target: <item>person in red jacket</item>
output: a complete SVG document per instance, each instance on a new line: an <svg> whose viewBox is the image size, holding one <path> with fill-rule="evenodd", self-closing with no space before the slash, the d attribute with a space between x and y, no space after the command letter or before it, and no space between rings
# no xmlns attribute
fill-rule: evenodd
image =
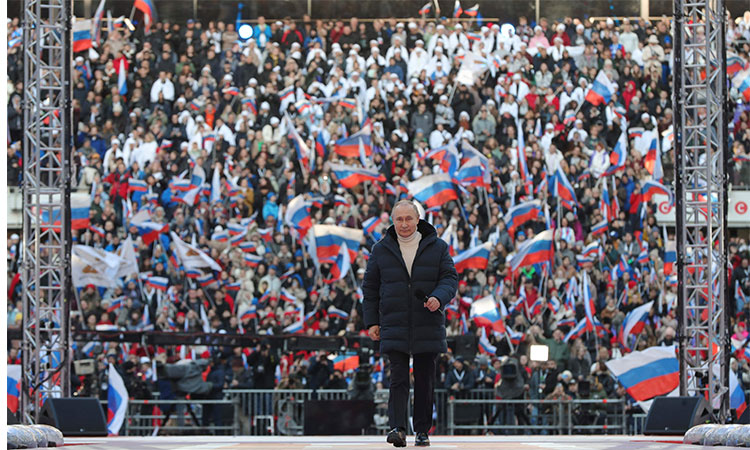
<svg viewBox="0 0 750 450"><path fill-rule="evenodd" d="M296 25L294 21L290 21L289 27L283 34L281 42L285 49L291 49L292 43L296 42L302 46L304 39L301 32L296 29Z"/></svg>

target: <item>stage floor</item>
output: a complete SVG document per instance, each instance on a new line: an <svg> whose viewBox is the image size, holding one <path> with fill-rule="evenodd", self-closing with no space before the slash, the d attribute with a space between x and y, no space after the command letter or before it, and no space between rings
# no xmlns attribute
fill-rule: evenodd
<svg viewBox="0 0 750 450"><path fill-rule="evenodd" d="M120 437L98 438L65 438L65 444L75 450L220 450L228 449L279 450L359 449L385 449L393 447L385 442L385 436L303 436L295 437L273 436L260 437L252 436L231 437L217 436L180 436L178 437ZM533 450L537 449L572 450L638 449L695 449L699 447L688 445L682 445L682 436L655 437L651 436L431 436L431 448L448 449L510 449ZM414 436L408 436L408 448L414 446Z"/></svg>

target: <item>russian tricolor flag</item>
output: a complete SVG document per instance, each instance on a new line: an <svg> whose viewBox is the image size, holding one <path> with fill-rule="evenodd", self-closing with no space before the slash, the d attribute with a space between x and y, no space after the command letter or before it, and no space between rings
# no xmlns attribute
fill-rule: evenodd
<svg viewBox="0 0 750 450"><path fill-rule="evenodd" d="M646 320L653 306L654 301L651 301L638 307L629 312L622 323L621 342L626 348L630 348L628 344L628 338L631 334L636 335L642 332L646 324Z"/></svg>
<svg viewBox="0 0 750 450"><path fill-rule="evenodd" d="M111 313L119 309L124 305L123 301L123 297L118 297L116 298L111 300L109 307L108 307L106 312Z"/></svg>
<svg viewBox="0 0 750 450"><path fill-rule="evenodd" d="M90 225L89 228L91 231L103 238L106 236L106 232L105 232L104 228L93 225Z"/></svg>
<svg viewBox="0 0 750 450"><path fill-rule="evenodd" d="M610 166L604 174L606 176L616 173L617 171L624 170L627 157L627 141L624 130L620 135L616 144L610 155Z"/></svg>
<svg viewBox="0 0 750 450"><path fill-rule="evenodd" d="M421 178L408 184L408 189L410 194L419 201L428 207L441 206L449 201L458 199L458 197L449 174L444 173L440 173L421 177Z"/></svg>
<svg viewBox="0 0 750 450"><path fill-rule="evenodd" d="M470 309L470 317L479 328L490 327L495 331L501 333L505 333L506 330L503 318L499 311L496 303L494 299L491 295L489 295L473 302Z"/></svg>
<svg viewBox="0 0 750 450"><path fill-rule="evenodd" d="M377 171L377 169L370 169L347 165L343 164L329 163L330 168L336 176L340 184L345 188L351 188L367 181L386 182L385 176Z"/></svg>
<svg viewBox="0 0 750 450"><path fill-rule="evenodd" d="M241 243L240 243L239 247L243 252L248 253L252 253L257 252L257 249L256 244L250 241L246 241Z"/></svg>
<svg viewBox="0 0 750 450"><path fill-rule="evenodd" d="M312 227L314 237L313 242L315 251L314 254L319 261L332 261L336 260L342 248L345 244L348 250L350 261L354 261L359 250L360 242L363 236L363 230L356 229L331 225L316 225Z"/></svg>
<svg viewBox="0 0 750 450"><path fill-rule="evenodd" d="M146 181L137 179L131 177L128 180L128 192L140 192L144 193L148 191L148 186Z"/></svg>
<svg viewBox="0 0 750 450"><path fill-rule="evenodd" d="M658 347L651 347L643 351L636 351L618 359L613 359L605 363L611 372L625 388L628 393L637 401L644 401L660 395L664 395L672 391L679 386L679 364L675 354L675 346Z"/></svg>
<svg viewBox="0 0 750 450"><path fill-rule="evenodd" d="M473 157L461 166L456 175L456 178L459 183L464 186L472 186L488 188L490 184L489 174L479 158Z"/></svg>
<svg viewBox="0 0 750 450"><path fill-rule="evenodd" d="M202 288L203 287L207 287L215 283L215 279L213 275L214 274L209 273L204 275L199 276L196 280Z"/></svg>
<svg viewBox="0 0 750 450"><path fill-rule="evenodd" d="M7 407L10 411L10 412L15 414L19 409L21 385L21 379L22 373L20 364L7 365Z"/></svg>
<svg viewBox="0 0 750 450"><path fill-rule="evenodd" d="M419 15L425 15L429 13L431 9L432 5L431 2L427 2L419 11Z"/></svg>
<svg viewBox="0 0 750 450"><path fill-rule="evenodd" d="M254 100L250 98L246 98L242 100L242 104L247 106L251 113L255 116L257 116L257 108L256 104Z"/></svg>
<svg viewBox="0 0 750 450"><path fill-rule="evenodd" d="M542 212L541 208L541 204L539 200L535 200L524 203L521 203L510 209L503 218L507 226L510 236L514 239L516 230L520 228L525 223L531 220L537 219Z"/></svg>
<svg viewBox="0 0 750 450"><path fill-rule="evenodd" d="M187 269L185 270L185 274L187 278L196 279L202 276L203 276L203 272L197 269L193 269L191 268L192 269Z"/></svg>
<svg viewBox="0 0 750 450"><path fill-rule="evenodd" d="M221 231L213 233L211 237L211 240L221 242L227 242L229 239L229 233L225 230L221 230Z"/></svg>
<svg viewBox="0 0 750 450"><path fill-rule="evenodd" d="M168 279L164 277L158 277L155 276L151 277L146 277L146 285L153 287L155 289L165 292L167 291L168 283Z"/></svg>
<svg viewBox="0 0 750 450"><path fill-rule="evenodd" d="M454 257L454 264L457 272L461 273L466 269L474 269L485 270L488 266L491 245L488 241L478 246L466 250Z"/></svg>
<svg viewBox="0 0 750 450"><path fill-rule="evenodd" d="M592 226L591 232L590 232L592 236L595 236L606 233L608 229L608 223L607 219L604 220Z"/></svg>
<svg viewBox="0 0 750 450"><path fill-rule="evenodd" d="M245 254L243 256L245 263L254 268L259 266L258 265L262 262L263 262L263 257L261 256L256 255L252 254Z"/></svg>
<svg viewBox="0 0 750 450"><path fill-rule="evenodd" d="M674 269L674 263L676 263L676 245L675 241L667 241L665 247L664 261L664 265L663 269L665 275L669 275L673 273Z"/></svg>
<svg viewBox="0 0 750 450"><path fill-rule="evenodd" d="M480 352L490 356L495 356L497 353L497 348L491 344L487 336L485 328L482 328L480 337L479 342L479 348Z"/></svg>
<svg viewBox="0 0 750 450"><path fill-rule="evenodd" d="M288 334L294 334L301 333L303 330L303 322L301 321L297 321L283 329L283 333Z"/></svg>
<svg viewBox="0 0 750 450"><path fill-rule="evenodd" d="M363 230L365 234L373 236L377 240L379 240L381 236L380 233L376 233L375 230L381 222L380 216L374 216L362 222Z"/></svg>
<svg viewBox="0 0 750 450"><path fill-rule="evenodd" d="M70 198L71 209L70 214L71 228L75 230L82 229L86 229L90 226L89 216L91 197L88 193L86 194L72 194ZM51 214L49 209L45 208L41 210L42 229L54 228L59 232L61 223L61 209L58 207L52 207Z"/></svg>
<svg viewBox="0 0 750 450"><path fill-rule="evenodd" d="M554 182L552 183L553 189L552 196L554 196L568 204L579 205L575 193L574 189L563 170L561 166L558 166L557 170L554 176Z"/></svg>
<svg viewBox="0 0 750 450"><path fill-rule="evenodd" d="M163 224L158 223L150 221L145 221L143 222L135 223L131 224L136 227L138 232L142 239L144 244L148 245L158 239L160 234L165 233L169 231L169 225L165 223Z"/></svg>
<svg viewBox="0 0 750 450"><path fill-rule="evenodd" d="M297 299L291 292L286 289L282 288L280 291L280 299L286 302L294 304L297 303Z"/></svg>
<svg viewBox="0 0 750 450"><path fill-rule="evenodd" d="M460 2L459 0L455 0L454 7L453 17L456 18L460 17L460 16L463 12L463 10L460 4Z"/></svg>
<svg viewBox="0 0 750 450"><path fill-rule="evenodd" d="M334 145L334 151L339 155L346 158L351 157L360 157L360 146L363 150L366 157L372 155L371 136L371 125L367 123L361 130L350 136L337 140Z"/></svg>
<svg viewBox="0 0 750 450"><path fill-rule="evenodd" d="M565 336L563 341L567 343L571 339L576 339L581 337L586 331L588 327L588 321L583 317Z"/></svg>
<svg viewBox="0 0 750 450"><path fill-rule="evenodd" d="M669 196L669 200L670 204L672 201L672 194L670 190L662 184L652 180L647 180L643 182L641 187L642 199L643 202L648 202L652 196L657 194Z"/></svg>
<svg viewBox="0 0 750 450"><path fill-rule="evenodd" d="M511 259L511 263L512 271L515 272L524 267L544 262L552 261L554 256L553 237L553 230L547 230L538 234L532 239L526 242Z"/></svg>
<svg viewBox="0 0 750 450"><path fill-rule="evenodd" d="M479 6L477 3L476 5L463 11L463 13L471 17L476 17L479 13Z"/></svg>
<svg viewBox="0 0 750 450"><path fill-rule="evenodd" d="M342 320L347 320L349 319L349 315L346 311L339 309L332 305L328 308L328 316L330 317L334 317L338 318Z"/></svg>
<svg viewBox="0 0 750 450"><path fill-rule="evenodd" d="M110 362L108 376L108 405L107 424L108 432L113 435L117 435L125 419L128 402L128 393L122 378L114 367Z"/></svg>
<svg viewBox="0 0 750 450"><path fill-rule="evenodd" d="M420 159L424 160L428 158L441 161L440 168L445 172L453 176L456 172L458 170L460 158L456 146L452 143L447 144L447 145L431 150L423 155Z"/></svg>
<svg viewBox="0 0 750 450"><path fill-rule="evenodd" d="M253 319L257 318L257 311L255 306L252 304L249 308L244 311L240 317L240 321L244 322L244 321Z"/></svg>
<svg viewBox="0 0 750 450"><path fill-rule="evenodd" d="M611 82L604 71L601 69L593 83L591 88L584 99L593 105L597 106L603 103L605 105L609 103L615 91L614 86L616 85Z"/></svg>
<svg viewBox="0 0 750 450"><path fill-rule="evenodd" d="M139 10L143 12L145 21L148 25L154 23L157 19L156 11L153 4L151 0L135 0L134 7Z"/></svg>
<svg viewBox="0 0 750 450"><path fill-rule="evenodd" d="M93 24L91 19L85 20L78 20L73 23L73 52L76 53L92 48L92 37L91 32Z"/></svg>

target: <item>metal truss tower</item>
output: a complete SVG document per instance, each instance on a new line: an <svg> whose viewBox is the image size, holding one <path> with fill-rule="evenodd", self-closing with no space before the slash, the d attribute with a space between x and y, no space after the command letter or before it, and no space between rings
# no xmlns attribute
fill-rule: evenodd
<svg viewBox="0 0 750 450"><path fill-rule="evenodd" d="M70 393L69 319L71 293L70 262L71 229L70 224L71 100L70 72L72 61L71 44L72 2L68 0L25 0L23 21L24 61L24 96L23 109L25 129L23 143L23 241L21 270L23 289L22 388L21 421L26 424L37 423L43 400L50 397L67 397Z"/></svg>
<svg viewBox="0 0 750 450"><path fill-rule="evenodd" d="M726 145L727 131L725 106L727 95L724 0L674 0L674 114L676 181L676 239L678 282L680 365L680 395L706 396L713 407L713 422L725 423L729 417L729 359L727 326L728 312L726 301L726 270L725 233L727 209Z"/></svg>

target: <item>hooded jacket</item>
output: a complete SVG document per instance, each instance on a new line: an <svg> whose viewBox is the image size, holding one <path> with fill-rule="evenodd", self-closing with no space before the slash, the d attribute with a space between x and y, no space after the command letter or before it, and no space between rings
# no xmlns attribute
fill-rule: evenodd
<svg viewBox="0 0 750 450"><path fill-rule="evenodd" d="M400 251L395 226L390 226L381 240L374 245L367 266L362 287L363 293L363 314L366 327L380 325L380 352L400 351L406 353L443 353L447 351L444 308L455 296L458 283L458 276L446 242L438 238L435 228L424 220L420 220L417 229L422 235L412 267L410 277ZM434 296L440 301L440 308L431 313L424 305L425 299Z"/></svg>

